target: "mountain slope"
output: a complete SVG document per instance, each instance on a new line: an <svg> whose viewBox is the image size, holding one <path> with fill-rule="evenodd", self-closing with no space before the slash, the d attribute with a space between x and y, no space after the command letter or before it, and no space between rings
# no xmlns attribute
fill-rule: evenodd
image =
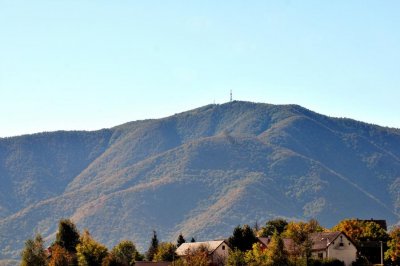
<svg viewBox="0 0 400 266"><path fill-rule="evenodd" d="M351 120L326 117L295 105L284 106L241 102L232 102L221 105L210 105L162 119L138 121L95 132L58 132L0 139L0 258L17 258L25 239L38 232L51 239L60 218L71 216L80 228L88 228L95 237L110 247L122 239L133 239L142 250L147 246L152 230L156 229L162 239L173 241L179 232L201 239L226 237L237 224L263 222L276 216L298 219L318 218L327 227L346 217L383 218L394 224L400 220L400 130L385 128Z"/></svg>

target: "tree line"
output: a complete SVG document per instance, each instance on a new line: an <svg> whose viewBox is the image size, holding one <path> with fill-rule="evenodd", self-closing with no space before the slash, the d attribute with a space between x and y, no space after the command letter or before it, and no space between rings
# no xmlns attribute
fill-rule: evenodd
<svg viewBox="0 0 400 266"><path fill-rule="evenodd" d="M120 242L110 250L104 245L94 239L86 229L81 234L74 223L68 219L61 219L59 223L55 241L46 249L43 238L39 235L32 239L28 239L21 254L21 266L128 266L135 265L135 261L170 261L175 266L208 266L208 251L204 248L192 252L183 259L176 256L176 249L186 241L183 235L179 235L175 243L169 242L159 242L156 231L154 231L147 251L143 255L138 251L135 244L129 240L124 240ZM235 227L228 241L231 251L225 265L234 266L251 265L249 266L264 265L299 266L306 265L310 266L328 265L332 266L343 265L339 260L321 260L311 258L312 242L309 235L316 232L330 231L323 227L315 219L307 222L299 221L289 221L280 218L267 221L263 227L244 225ZM400 227L395 227L389 232L373 221L368 221L353 219L346 219L341 221L330 230L343 232L354 241L357 246L361 246L365 242L382 242L385 254L385 265L400 265ZM371 255L359 251L354 265L370 265ZM289 238L293 240L296 248L289 255L284 248L283 238ZM262 249L258 242L258 237L270 237L268 249ZM196 242L193 237L190 242Z"/></svg>
<svg viewBox="0 0 400 266"><path fill-rule="evenodd" d="M335 231L344 232L354 243L358 248L357 258L352 266L371 265L377 260L376 253L380 256L380 247L376 246L372 249L363 249L362 246L366 243L378 243L382 242L384 253L385 265L400 265L400 227L394 227L389 233L376 222L356 219L346 219L341 221L331 229L324 228L317 221L313 219L307 222L299 221L293 221L289 222L284 219L274 219L266 222L264 226L259 229L257 225L252 228L249 225L239 226L234 229L233 234L228 240L233 250L228 258L227 265L234 266L240 266L249 265L254 266L259 265L274 266L272 265L291 266L300 266L307 265L316 266L325 265L336 266L345 265L341 261L333 259L322 259L312 258L311 254L313 243L310 237L312 233ZM270 241L267 249L262 249L259 244L257 237L269 237ZM289 255L284 248L284 239L291 239L294 245Z"/></svg>

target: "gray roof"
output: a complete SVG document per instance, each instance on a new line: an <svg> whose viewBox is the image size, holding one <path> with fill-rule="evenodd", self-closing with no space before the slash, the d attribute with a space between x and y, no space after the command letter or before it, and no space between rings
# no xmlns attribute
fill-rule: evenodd
<svg viewBox="0 0 400 266"><path fill-rule="evenodd" d="M319 232L310 234L310 238L313 243L312 249L315 250L321 250L325 249L337 238L343 233L339 231L336 232Z"/></svg>

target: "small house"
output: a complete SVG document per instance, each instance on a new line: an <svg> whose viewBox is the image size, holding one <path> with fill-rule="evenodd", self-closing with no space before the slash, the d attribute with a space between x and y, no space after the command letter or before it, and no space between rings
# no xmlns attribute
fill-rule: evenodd
<svg viewBox="0 0 400 266"><path fill-rule="evenodd" d="M176 252L177 256L184 259L186 257L199 251L205 251L207 254L208 260L211 265L224 265L226 260L229 255L230 248L228 244L225 240L218 240L214 241L198 242L188 243L184 243L177 248Z"/></svg>
<svg viewBox="0 0 400 266"><path fill-rule="evenodd" d="M345 233L341 232L320 232L311 234L310 237L313 243L312 250L312 255L317 258L328 258L337 259L344 262L346 266L351 265L356 259L357 254L357 250L356 246L353 242Z"/></svg>

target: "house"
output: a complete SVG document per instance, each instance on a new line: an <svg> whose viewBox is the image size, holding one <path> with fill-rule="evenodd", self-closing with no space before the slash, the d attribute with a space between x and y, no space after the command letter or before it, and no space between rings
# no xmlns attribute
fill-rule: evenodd
<svg viewBox="0 0 400 266"><path fill-rule="evenodd" d="M356 246L353 242L345 233L341 232L319 232L310 234L310 239L312 242L312 246L311 253L312 257L317 258L323 259L328 258L333 259L337 259L344 262L346 266L352 265L352 262L356 260L357 252ZM283 240L285 249L288 253L290 255L296 254L296 245L292 239L284 238ZM262 248L267 248L271 238L261 237L263 238L259 238L259 242Z"/></svg>
<svg viewBox="0 0 400 266"><path fill-rule="evenodd" d="M213 265L224 265L226 260L229 255L230 248L228 244L225 240L217 240L215 241L198 242L188 243L184 243L177 248L176 253L178 257L184 258L194 253L197 251L206 250L209 262Z"/></svg>
<svg viewBox="0 0 400 266"><path fill-rule="evenodd" d="M353 242L345 233L341 232L321 232L317 233L310 234L310 238L313 242L312 251L312 256L319 258L331 258L340 260L344 262L346 266L350 265L356 260L357 252L357 247Z"/></svg>

